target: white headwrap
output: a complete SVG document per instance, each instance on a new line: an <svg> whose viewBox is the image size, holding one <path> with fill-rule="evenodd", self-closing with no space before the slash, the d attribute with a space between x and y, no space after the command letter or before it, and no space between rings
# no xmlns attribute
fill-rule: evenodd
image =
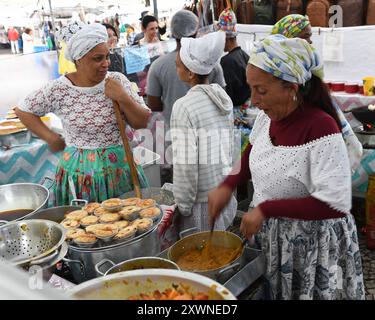
<svg viewBox="0 0 375 320"><path fill-rule="evenodd" d="M180 56L183 63L189 70L196 74L201 75L206 75L210 74L213 69L219 62L224 52L225 42L226 37L224 32L219 31L219 32L210 33L200 38L195 39L193 38L181 38L181 45Z"/></svg>
<svg viewBox="0 0 375 320"><path fill-rule="evenodd" d="M76 22L63 28L62 29L57 36L68 44L65 53L65 58L73 62L80 59L85 55L92 49L99 44L107 42L108 38L107 30L103 25L96 23L86 25L86 24Z"/></svg>

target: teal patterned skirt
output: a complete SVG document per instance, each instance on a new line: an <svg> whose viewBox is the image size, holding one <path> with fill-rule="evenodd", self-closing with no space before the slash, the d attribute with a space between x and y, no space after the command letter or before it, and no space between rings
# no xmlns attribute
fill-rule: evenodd
<svg viewBox="0 0 375 320"><path fill-rule="evenodd" d="M62 156L57 166L54 187L54 203L56 206L69 205L73 197L69 186L68 177L72 177L77 198L86 200L90 202L101 202L109 198L117 197L134 189L129 166L127 162L126 155L123 146L118 145L92 150L81 149L74 147L68 147L63 151ZM138 165L137 168L139 181L142 188L147 187L148 183L147 179L144 174L142 167Z"/></svg>

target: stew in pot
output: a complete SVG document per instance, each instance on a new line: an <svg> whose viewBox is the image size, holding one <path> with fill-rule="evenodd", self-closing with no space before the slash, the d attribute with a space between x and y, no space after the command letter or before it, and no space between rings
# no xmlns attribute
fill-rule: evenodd
<svg viewBox="0 0 375 320"><path fill-rule="evenodd" d="M184 270L191 271L197 271L212 270L217 269L226 265L233 261L238 256L238 252L237 248L227 248L210 244L209 249L207 246L201 250L196 248L187 251L179 257L176 262L179 267Z"/></svg>

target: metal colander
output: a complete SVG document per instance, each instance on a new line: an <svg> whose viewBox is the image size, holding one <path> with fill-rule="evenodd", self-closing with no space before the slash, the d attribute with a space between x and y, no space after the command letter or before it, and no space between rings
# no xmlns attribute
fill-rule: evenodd
<svg viewBox="0 0 375 320"><path fill-rule="evenodd" d="M52 221L35 219L33 220L29 220L13 222L4 225L0 227L0 258L18 266L23 266L33 261L41 259L44 261L48 261L49 256L52 259L55 255L54 253L57 251L65 240L66 236L65 229L59 224Z"/></svg>

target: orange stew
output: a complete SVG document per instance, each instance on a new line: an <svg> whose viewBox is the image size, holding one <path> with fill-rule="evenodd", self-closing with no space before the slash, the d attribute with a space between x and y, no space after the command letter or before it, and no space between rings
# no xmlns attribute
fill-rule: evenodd
<svg viewBox="0 0 375 320"><path fill-rule="evenodd" d="M207 244L202 250L196 249L192 249L181 255L176 262L181 269L190 271L197 270L212 270L217 269L224 266L234 260L238 255L237 253L239 253L237 249L221 247L222 246L209 245Z"/></svg>
<svg viewBox="0 0 375 320"><path fill-rule="evenodd" d="M192 294L184 290L180 289L170 288L168 288L162 292L158 290L154 291L152 294L148 294L142 293L141 294L128 297L128 300L208 300L209 296L205 293L199 292L195 295Z"/></svg>

